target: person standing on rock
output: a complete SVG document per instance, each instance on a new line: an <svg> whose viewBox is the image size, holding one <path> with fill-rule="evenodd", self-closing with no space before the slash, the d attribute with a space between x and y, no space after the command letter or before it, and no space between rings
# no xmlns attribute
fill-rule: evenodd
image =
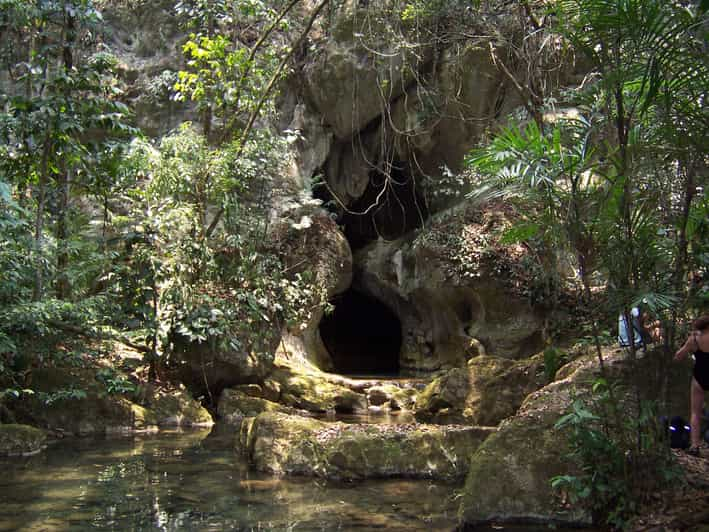
<svg viewBox="0 0 709 532"><path fill-rule="evenodd" d="M691 429L691 445L687 452L698 457L699 449L702 444L701 425L701 419L705 397L705 393L709 388L709 315L704 315L693 321L692 330L684 344L674 355L674 361L682 361L689 353L693 353L694 363L693 376L690 389L691 401L690 425Z"/></svg>

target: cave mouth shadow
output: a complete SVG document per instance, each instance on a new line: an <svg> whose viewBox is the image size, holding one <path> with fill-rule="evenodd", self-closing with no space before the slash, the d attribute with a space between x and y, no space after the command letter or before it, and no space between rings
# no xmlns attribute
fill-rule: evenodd
<svg viewBox="0 0 709 532"><path fill-rule="evenodd" d="M383 303L356 290L350 289L333 300L334 310L323 318L319 327L322 340L331 357L335 372L346 375L399 376L399 356L401 348L401 324L397 316Z"/></svg>
<svg viewBox="0 0 709 532"><path fill-rule="evenodd" d="M338 215L338 221L352 250L355 251L378 239L395 240L422 226L429 216L427 201L422 192L422 188L406 164L399 161L395 161L391 164L388 175L374 169L369 172L366 188L359 197L355 199L343 210L332 208ZM327 186L317 185L313 192L314 197L323 201L324 205L334 205L340 203L334 201L336 198Z"/></svg>

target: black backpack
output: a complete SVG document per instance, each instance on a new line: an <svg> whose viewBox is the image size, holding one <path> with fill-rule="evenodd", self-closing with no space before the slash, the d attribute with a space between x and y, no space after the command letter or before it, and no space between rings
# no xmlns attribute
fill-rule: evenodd
<svg viewBox="0 0 709 532"><path fill-rule="evenodd" d="M670 419L668 426L667 424L669 439L671 448L680 449L685 449L689 447L691 439L690 437L691 431L690 427L683 417L679 416L675 416Z"/></svg>

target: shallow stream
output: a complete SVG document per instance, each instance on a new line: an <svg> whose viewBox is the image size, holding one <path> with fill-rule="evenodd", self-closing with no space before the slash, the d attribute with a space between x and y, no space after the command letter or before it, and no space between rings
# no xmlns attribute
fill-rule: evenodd
<svg viewBox="0 0 709 532"><path fill-rule="evenodd" d="M52 444L46 451L33 457L0 459L0 530L54 531L63 530L245 530L453 530L456 525L456 485L420 480L382 480L345 483L309 478L277 478L251 471L232 449L232 435L207 430L97 439L64 439Z"/></svg>

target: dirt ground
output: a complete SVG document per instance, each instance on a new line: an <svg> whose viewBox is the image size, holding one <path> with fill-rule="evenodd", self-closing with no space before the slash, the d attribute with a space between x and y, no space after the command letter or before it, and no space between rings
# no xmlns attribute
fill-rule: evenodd
<svg viewBox="0 0 709 532"><path fill-rule="evenodd" d="M685 484L679 483L677 487L671 490L656 494L655 499L632 524L631 529L638 531L667 532L678 531L709 532L709 448L703 448L699 457L692 456L681 450L673 450L675 457L685 473Z"/></svg>

